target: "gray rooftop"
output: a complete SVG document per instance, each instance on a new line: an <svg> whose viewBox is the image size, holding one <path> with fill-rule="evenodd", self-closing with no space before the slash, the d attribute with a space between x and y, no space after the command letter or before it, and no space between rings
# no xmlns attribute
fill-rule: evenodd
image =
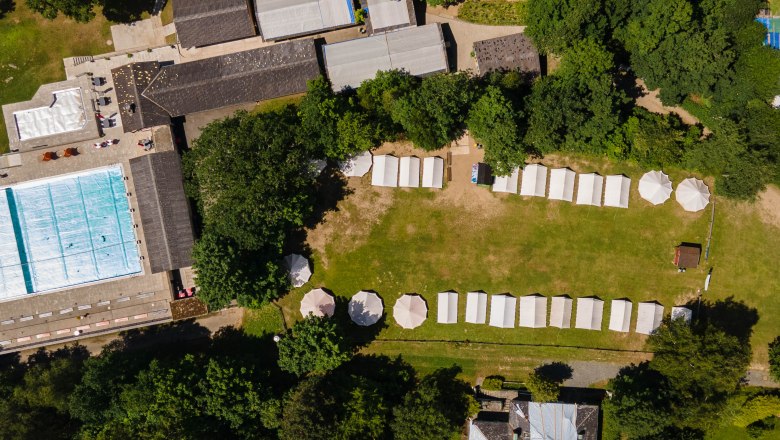
<svg viewBox="0 0 780 440"><path fill-rule="evenodd" d="M143 90L148 86L160 70L160 64L155 61L128 64L111 70L116 97L123 128L125 132L131 132L150 127L170 124L170 116L161 108L142 95Z"/></svg>
<svg viewBox="0 0 780 440"><path fill-rule="evenodd" d="M260 33L264 40L271 41L320 32L353 25L355 21L352 0L254 0L256 17Z"/></svg>
<svg viewBox="0 0 780 440"><path fill-rule="evenodd" d="M372 34L401 28L411 26L417 26L413 0L364 0L367 2L368 16L368 21L370 25L370 31Z"/></svg>
<svg viewBox="0 0 780 440"><path fill-rule="evenodd" d="M255 36L256 33L249 5L248 0L176 0L173 4L173 12L175 25L179 41L183 47L187 48L215 44Z"/></svg>
<svg viewBox="0 0 780 440"><path fill-rule="evenodd" d="M539 54L532 42L526 35L519 33L506 36L474 42L474 51L478 73L483 74L493 71L506 71L517 70L537 76L541 73Z"/></svg>

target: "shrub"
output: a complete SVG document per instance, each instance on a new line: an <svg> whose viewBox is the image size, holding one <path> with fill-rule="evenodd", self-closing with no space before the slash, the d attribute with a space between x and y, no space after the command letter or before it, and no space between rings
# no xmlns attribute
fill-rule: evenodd
<svg viewBox="0 0 780 440"><path fill-rule="evenodd" d="M481 388L488 390L498 390L502 389L503 383L505 380L505 378L501 376L492 375L494 376L489 376L485 378L481 386Z"/></svg>

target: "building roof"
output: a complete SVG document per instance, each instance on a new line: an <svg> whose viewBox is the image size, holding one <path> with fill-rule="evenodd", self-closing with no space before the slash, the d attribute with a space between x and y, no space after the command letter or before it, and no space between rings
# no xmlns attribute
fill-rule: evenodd
<svg viewBox="0 0 780 440"><path fill-rule="evenodd" d="M152 273L157 273L192 266L191 256L194 240L189 205L184 192L182 170L178 153L174 151L154 153L130 159L130 164L148 255Z"/></svg>
<svg viewBox="0 0 780 440"><path fill-rule="evenodd" d="M317 33L323 31L353 25L355 21L352 0L254 0L256 17L259 29L264 40L276 40Z"/></svg>
<svg viewBox="0 0 780 440"><path fill-rule="evenodd" d="M414 26L418 25L417 24L413 0L366 0L368 12L368 22L371 34L381 32L398 29L403 27Z"/></svg>
<svg viewBox="0 0 780 440"><path fill-rule="evenodd" d="M142 95L165 110L173 117L245 103L270 99L305 92L307 81L314 79L321 73L313 40L306 39L174 65L163 67Z"/></svg>
<svg viewBox="0 0 780 440"><path fill-rule="evenodd" d="M675 248L675 255L674 262L678 267L685 268L690 268L692 269L698 267L701 253L701 245L683 244Z"/></svg>
<svg viewBox="0 0 780 440"><path fill-rule="evenodd" d="M516 432L529 433L530 440L597 440L599 436L599 407L595 405L588 405L576 403L540 403L517 400L512 400L509 415L509 427Z"/></svg>
<svg viewBox="0 0 780 440"><path fill-rule="evenodd" d="M517 70L528 73L534 77L540 75L541 71L540 61L538 52L529 38L521 33L474 42L474 53L477 65L478 74L485 74L492 71L506 71Z"/></svg>
<svg viewBox="0 0 780 440"><path fill-rule="evenodd" d="M162 125L170 125L170 116L164 110L141 94L159 72L160 66L157 61L151 61L128 64L111 70L120 115L124 132L132 132L142 129Z"/></svg>
<svg viewBox="0 0 780 440"><path fill-rule="evenodd" d="M185 48L215 44L255 36L256 32L247 0L176 0L173 5L173 13L176 30L180 44Z"/></svg>

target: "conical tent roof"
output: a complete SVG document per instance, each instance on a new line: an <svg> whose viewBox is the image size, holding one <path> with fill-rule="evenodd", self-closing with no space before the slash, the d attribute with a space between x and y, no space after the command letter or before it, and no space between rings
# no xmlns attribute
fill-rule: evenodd
<svg viewBox="0 0 780 440"><path fill-rule="evenodd" d="M333 297L322 289L318 288L310 291L305 295L301 301L300 312L304 317L308 317L310 314L318 317L327 316L333 316L335 309L335 301Z"/></svg>
<svg viewBox="0 0 780 440"><path fill-rule="evenodd" d="M400 297L396 302L393 309L393 315L396 322L402 327L406 329L412 329L421 325L427 319L427 305L424 299L418 295L407 294Z"/></svg>
<svg viewBox="0 0 780 440"><path fill-rule="evenodd" d="M642 176L639 182L639 192L641 197L654 205L662 204L663 203L670 198L672 191L672 183L667 174L660 171L650 171Z"/></svg>
<svg viewBox="0 0 780 440"><path fill-rule="evenodd" d="M363 326L369 326L374 324L379 321L383 313L383 304L381 299L375 292L365 291L360 291L351 298L348 307L348 312L352 320L357 324Z"/></svg>
<svg viewBox="0 0 780 440"><path fill-rule="evenodd" d="M366 151L339 163L339 168L344 175L348 177L362 177L369 171L372 165L372 154L368 151Z"/></svg>
<svg viewBox="0 0 780 440"><path fill-rule="evenodd" d="M284 258L284 262L289 271L289 279L292 285L297 288L302 286L307 282L308 282L312 274L308 259L298 254L290 254Z"/></svg>
<svg viewBox="0 0 780 440"><path fill-rule="evenodd" d="M710 194L709 190L705 183L701 180L693 178L689 178L682 181L678 186L676 192L676 200L686 211L695 212L699 211L705 208L709 202Z"/></svg>

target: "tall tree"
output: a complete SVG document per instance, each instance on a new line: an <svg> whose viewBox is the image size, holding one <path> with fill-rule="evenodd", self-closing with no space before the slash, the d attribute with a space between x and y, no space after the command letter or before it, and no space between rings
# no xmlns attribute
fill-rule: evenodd
<svg viewBox="0 0 780 440"><path fill-rule="evenodd" d="M520 112L514 108L510 101L497 86L488 86L485 92L470 109L467 125L473 137L484 145L485 153L485 162L490 165L497 175L509 175L514 168L523 164L527 155L523 147L521 130L519 126Z"/></svg>
<svg viewBox="0 0 780 440"><path fill-rule="evenodd" d="M374 78L365 81L357 88L357 99L360 106L363 110L367 111L371 118L377 123L382 139L392 139L404 129L392 120L392 111L398 100L418 87L420 80L405 71L396 70L379 71Z"/></svg>
<svg viewBox="0 0 780 440"><path fill-rule="evenodd" d="M590 39L596 41L604 41L608 23L608 15L603 9L602 0L529 0L527 6L527 19L528 25L526 32L532 39L539 50L544 53L551 53L560 54L581 40Z"/></svg>
<svg viewBox="0 0 780 440"><path fill-rule="evenodd" d="M279 365L281 369L300 376L309 372L321 374L334 369L351 358L352 352L344 337L343 332L336 321L328 317L309 316L294 325L288 335L279 342Z"/></svg>
<svg viewBox="0 0 780 440"><path fill-rule="evenodd" d="M298 114L300 118L300 128L297 135L300 142L307 146L308 150L316 156L319 153L339 159L343 154L338 147L339 135L338 123L346 109L347 103L342 95L334 93L328 80L323 75L309 81L307 85L307 91L298 107Z"/></svg>
<svg viewBox="0 0 780 440"><path fill-rule="evenodd" d="M25 0L28 7L32 10L41 14L44 18L51 19L55 19L61 13L65 16L81 23L87 23L95 17L94 7L99 3L98 0Z"/></svg>

